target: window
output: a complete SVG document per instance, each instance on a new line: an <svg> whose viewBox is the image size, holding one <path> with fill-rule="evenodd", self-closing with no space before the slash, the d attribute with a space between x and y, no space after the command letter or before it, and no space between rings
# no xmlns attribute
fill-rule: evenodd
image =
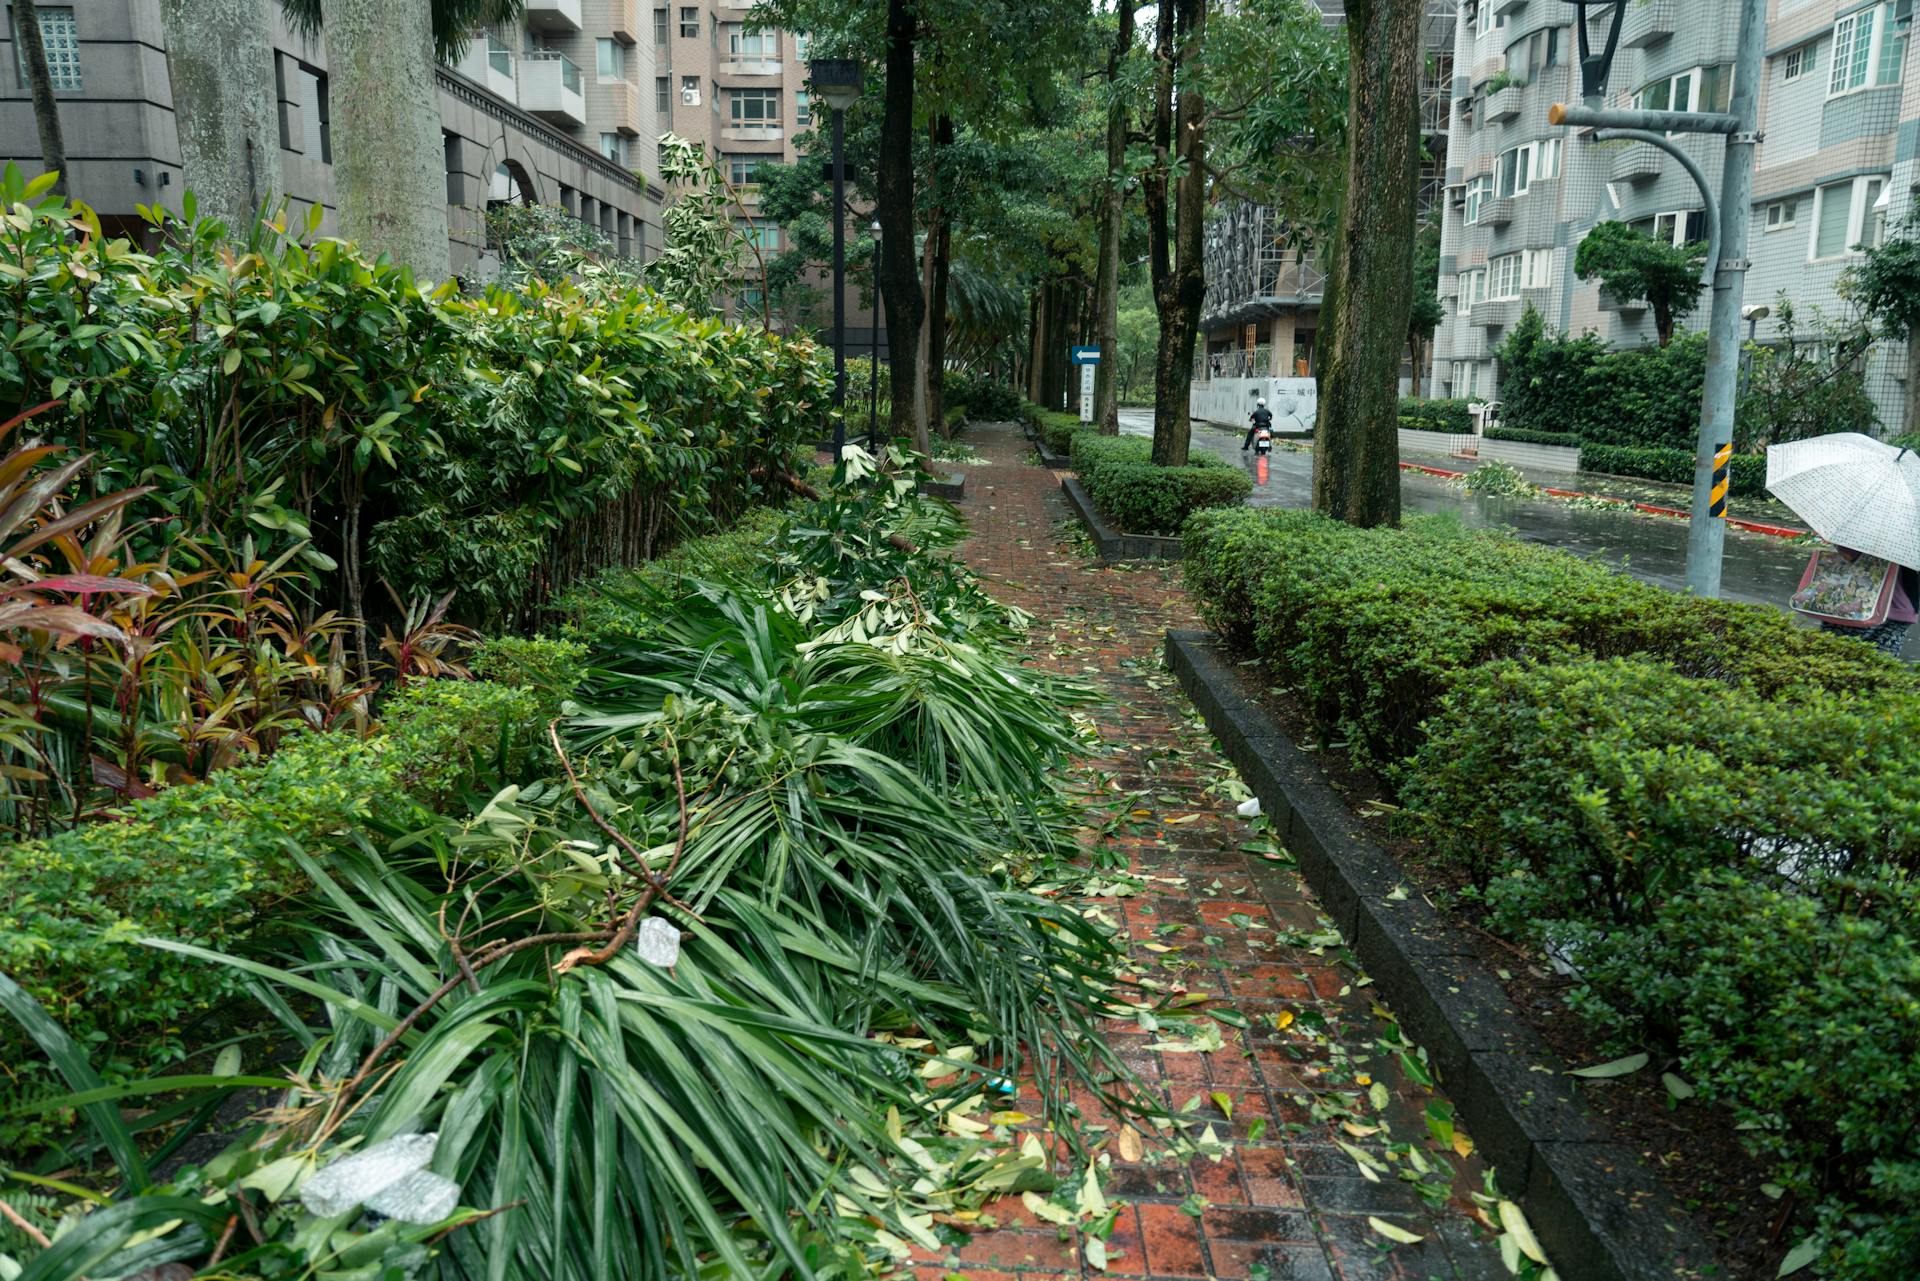
<svg viewBox="0 0 1920 1281"><path fill-rule="evenodd" d="M811 36L807 34L795 34L795 55L797 60L803 62L808 61L811 44Z"/></svg>
<svg viewBox="0 0 1920 1281"><path fill-rule="evenodd" d="M1469 181L1467 188L1465 222L1469 224L1477 223L1486 205L1493 197L1493 180L1491 176L1482 175Z"/></svg>
<svg viewBox="0 0 1920 1281"><path fill-rule="evenodd" d="M1865 88L1899 83L1905 56L1907 36L1905 26L1900 22L1905 4L1882 4L1854 12L1839 19L1833 28L1833 53L1829 81L1829 97Z"/></svg>
<svg viewBox="0 0 1920 1281"><path fill-rule="evenodd" d="M1525 253L1523 265L1522 289L1548 288L1551 284L1551 269L1553 258L1553 250L1530 250Z"/></svg>
<svg viewBox="0 0 1920 1281"><path fill-rule="evenodd" d="M1547 287L1551 258L1551 250L1528 250L1497 257L1491 261L1486 273L1474 273L1485 282L1484 296L1476 296L1475 300L1512 300L1520 298L1522 289Z"/></svg>
<svg viewBox="0 0 1920 1281"><path fill-rule="evenodd" d="M1645 85L1636 96L1635 106L1643 110L1667 110L1683 112L1726 112L1729 106L1732 77L1731 66L1694 67Z"/></svg>
<svg viewBox="0 0 1920 1281"><path fill-rule="evenodd" d="M1809 251L1810 260L1832 259L1854 251L1862 245L1875 246L1884 235L1885 210L1876 207L1887 190L1887 175L1861 176L1820 187L1815 191L1812 234Z"/></svg>
<svg viewBox="0 0 1920 1281"><path fill-rule="evenodd" d="M1764 225L1767 232L1797 226L1797 214L1800 201L1796 198L1773 202L1766 206L1764 214Z"/></svg>
<svg viewBox="0 0 1920 1281"><path fill-rule="evenodd" d="M670 77L657 77L656 82L656 112L663 117L670 117L672 108L671 82Z"/></svg>
<svg viewBox="0 0 1920 1281"><path fill-rule="evenodd" d="M1535 32L1511 45L1505 50L1505 68L1512 78L1523 84L1533 83L1545 71L1558 64L1559 56L1558 37L1559 27L1551 27Z"/></svg>
<svg viewBox="0 0 1920 1281"><path fill-rule="evenodd" d="M809 128L811 124L810 105L808 91L803 89L797 89L794 94L794 122L797 128Z"/></svg>
<svg viewBox="0 0 1920 1281"><path fill-rule="evenodd" d="M1504 13L1496 15L1493 11L1494 5L1493 0L1479 0L1474 12L1474 29L1476 36L1482 36L1505 27L1506 21Z"/></svg>
<svg viewBox="0 0 1920 1281"><path fill-rule="evenodd" d="M1488 269L1482 268L1461 274L1460 280L1460 311L1464 316L1474 304L1487 301Z"/></svg>
<svg viewBox="0 0 1920 1281"><path fill-rule="evenodd" d="M683 38L697 38L700 33L700 9L696 7L681 6L679 10L679 35Z"/></svg>
<svg viewBox="0 0 1920 1281"><path fill-rule="evenodd" d="M601 132L599 136L599 149L602 155L616 163L624 165L626 161L626 140L618 133Z"/></svg>
<svg viewBox="0 0 1920 1281"><path fill-rule="evenodd" d="M1455 362L1453 366L1452 391L1455 398L1470 399L1475 398L1478 366L1475 362Z"/></svg>
<svg viewBox="0 0 1920 1281"><path fill-rule="evenodd" d="M1680 210L1658 213L1651 221L1634 224L1636 228L1676 247L1703 242L1707 237L1704 210Z"/></svg>
<svg viewBox="0 0 1920 1281"><path fill-rule="evenodd" d="M596 42L596 58L597 78L603 81L625 79L625 52L623 47L612 38L598 38Z"/></svg>
<svg viewBox="0 0 1920 1281"><path fill-rule="evenodd" d="M748 154L735 154L727 157L727 171L729 181L736 186L754 185L757 181L756 172L759 166L767 161L771 157Z"/></svg>
<svg viewBox="0 0 1920 1281"><path fill-rule="evenodd" d="M666 46L668 38L668 11L664 8L656 8L653 12L654 39L657 46Z"/></svg>
<svg viewBox="0 0 1920 1281"><path fill-rule="evenodd" d="M729 29L729 53L735 60L776 60L779 55L778 33L773 31L759 31L736 26Z"/></svg>
<svg viewBox="0 0 1920 1281"><path fill-rule="evenodd" d="M42 7L36 9L52 88L55 92L79 92L83 89L75 12L73 7ZM20 85L24 91L27 85L24 55L16 39L14 44ZM16 11L25 0L17 0L12 11Z"/></svg>
<svg viewBox="0 0 1920 1281"><path fill-rule="evenodd" d="M729 91L729 117L733 127L777 127L780 122L780 92L776 89L734 89Z"/></svg>
<svg viewBox="0 0 1920 1281"><path fill-rule="evenodd" d="M1817 45L1810 43L1789 51L1783 57L1783 80L1789 82L1797 80L1815 68Z"/></svg>
<svg viewBox="0 0 1920 1281"><path fill-rule="evenodd" d="M681 80L681 100L683 105L696 107L701 103L700 82L700 77L691 75L682 75Z"/></svg>
<svg viewBox="0 0 1920 1281"><path fill-rule="evenodd" d="M1560 177L1562 154L1562 140L1558 138L1551 138L1535 144L1534 179L1539 180L1553 179Z"/></svg>
<svg viewBox="0 0 1920 1281"><path fill-rule="evenodd" d="M736 219L736 228L747 242L763 251L774 251L778 249L779 229L777 225L766 221L750 219Z"/></svg>

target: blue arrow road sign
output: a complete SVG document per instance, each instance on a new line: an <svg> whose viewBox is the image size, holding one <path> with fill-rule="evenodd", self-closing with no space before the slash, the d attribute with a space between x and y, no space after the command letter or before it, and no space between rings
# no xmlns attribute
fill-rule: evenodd
<svg viewBox="0 0 1920 1281"><path fill-rule="evenodd" d="M1075 346L1070 349L1070 362L1077 365L1086 364L1098 364L1100 356L1100 349L1096 346Z"/></svg>

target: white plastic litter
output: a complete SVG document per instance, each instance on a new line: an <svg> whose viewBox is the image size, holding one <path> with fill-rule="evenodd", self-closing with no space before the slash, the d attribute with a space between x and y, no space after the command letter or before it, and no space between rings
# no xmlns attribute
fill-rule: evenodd
<svg viewBox="0 0 1920 1281"><path fill-rule="evenodd" d="M451 1180L427 1170L420 1170L401 1179L366 1201L366 1209L392 1219L415 1224L432 1224L445 1219L458 1206L460 1187Z"/></svg>
<svg viewBox="0 0 1920 1281"><path fill-rule="evenodd" d="M1262 813L1260 799L1256 796L1250 798L1239 805L1236 812L1240 817L1247 818L1260 817Z"/></svg>
<svg viewBox="0 0 1920 1281"><path fill-rule="evenodd" d="M437 1145L437 1133L398 1136L336 1161L319 1171L301 1188L301 1200L309 1211L324 1218L343 1214L362 1204L390 1218L414 1222L437 1222L457 1204L458 1186L426 1171ZM444 1202L447 1209L415 1218Z"/></svg>
<svg viewBox="0 0 1920 1281"><path fill-rule="evenodd" d="M654 965L665 968L675 966L679 958L682 933L663 917L651 916L641 922L635 938L635 947L642 959Z"/></svg>

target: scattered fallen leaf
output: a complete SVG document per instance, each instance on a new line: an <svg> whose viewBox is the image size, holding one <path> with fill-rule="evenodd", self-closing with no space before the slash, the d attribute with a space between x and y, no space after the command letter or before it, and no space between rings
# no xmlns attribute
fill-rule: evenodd
<svg viewBox="0 0 1920 1281"><path fill-rule="evenodd" d="M1643 1068L1649 1061L1649 1055L1644 1051L1617 1060L1572 1070L1568 1074L1591 1079L1603 1079L1628 1075Z"/></svg>
<svg viewBox="0 0 1920 1281"><path fill-rule="evenodd" d="M1424 1235L1414 1233L1377 1217L1369 1216L1368 1225L1379 1235L1400 1244L1413 1244L1424 1240Z"/></svg>
<svg viewBox="0 0 1920 1281"><path fill-rule="evenodd" d="M1508 1234L1522 1254L1532 1261L1543 1265L1547 1263L1546 1257L1520 1207L1512 1201L1502 1199L1497 1206L1502 1229Z"/></svg>
<svg viewBox="0 0 1920 1281"><path fill-rule="evenodd" d="M1130 1126L1123 1128L1118 1137L1117 1145L1122 1159L1129 1162L1138 1162L1141 1158L1144 1151L1139 1133Z"/></svg>

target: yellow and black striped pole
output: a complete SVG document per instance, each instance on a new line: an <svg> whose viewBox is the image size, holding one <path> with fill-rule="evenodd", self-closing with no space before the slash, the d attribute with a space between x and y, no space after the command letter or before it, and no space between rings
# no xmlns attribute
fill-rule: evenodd
<svg viewBox="0 0 1920 1281"><path fill-rule="evenodd" d="M1727 513L1727 497L1732 449L1731 442L1723 442L1717 447L1714 457L1714 466L1710 496L1709 515L1725 520Z"/></svg>

